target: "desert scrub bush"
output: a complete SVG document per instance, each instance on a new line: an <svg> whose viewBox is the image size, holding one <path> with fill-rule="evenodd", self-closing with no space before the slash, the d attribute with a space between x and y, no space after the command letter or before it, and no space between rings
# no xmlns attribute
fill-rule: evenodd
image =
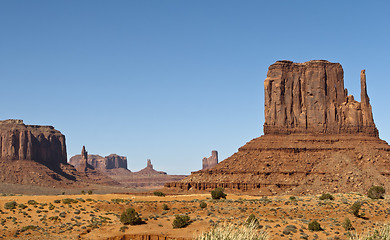
<svg viewBox="0 0 390 240"><path fill-rule="evenodd" d="M297 198L294 196L290 196L289 199L291 201L297 201Z"/></svg>
<svg viewBox="0 0 390 240"><path fill-rule="evenodd" d="M231 223L230 224L218 225L209 231L210 232L203 233L196 238L196 240L232 240L230 239L239 240L265 240L269 238L268 233L263 231L258 231L256 226L253 223L248 225L242 225L238 227Z"/></svg>
<svg viewBox="0 0 390 240"><path fill-rule="evenodd" d="M259 228L259 222L255 215L253 214L251 214L251 216L250 214L246 220L245 224L247 225L251 225L251 224L255 226L257 228Z"/></svg>
<svg viewBox="0 0 390 240"><path fill-rule="evenodd" d="M65 204L78 203L78 201L74 199L70 198L64 198L66 199L62 199L62 203Z"/></svg>
<svg viewBox="0 0 390 240"><path fill-rule="evenodd" d="M349 240L386 240L390 239L390 224L388 224L378 229L375 229L367 233L363 233L360 235L355 234L351 234Z"/></svg>
<svg viewBox="0 0 390 240"><path fill-rule="evenodd" d="M346 231L353 230L353 227L350 219L349 218L345 218L342 224L343 227Z"/></svg>
<svg viewBox="0 0 390 240"><path fill-rule="evenodd" d="M350 208L352 214L357 217L360 217L359 211L360 211L362 204L360 201L356 201Z"/></svg>
<svg viewBox="0 0 390 240"><path fill-rule="evenodd" d="M199 208L203 208L202 209L207 207L207 203L203 201L201 202L200 202L199 206L201 207Z"/></svg>
<svg viewBox="0 0 390 240"><path fill-rule="evenodd" d="M60 200L56 199L58 200L54 200L54 203L60 203L62 201Z"/></svg>
<svg viewBox="0 0 390 240"><path fill-rule="evenodd" d="M163 204L162 207L163 210L169 210L170 209L167 204Z"/></svg>
<svg viewBox="0 0 390 240"><path fill-rule="evenodd" d="M88 195L90 195L94 193L92 192L94 191L90 190L88 191Z"/></svg>
<svg viewBox="0 0 390 240"><path fill-rule="evenodd" d="M120 229L121 232L125 232L128 228L127 226L121 226Z"/></svg>
<svg viewBox="0 0 390 240"><path fill-rule="evenodd" d="M19 231L24 232L28 230L31 230L40 229L40 227L35 225L30 225L26 226L22 227L23 228Z"/></svg>
<svg viewBox="0 0 390 240"><path fill-rule="evenodd" d="M334 196L328 193L326 193L322 194L319 198L321 200L334 200Z"/></svg>
<svg viewBox="0 0 390 240"><path fill-rule="evenodd" d="M5 209L7 209L11 210L16 208L17 204L15 201L10 201L12 202L6 202L4 206Z"/></svg>
<svg viewBox="0 0 390 240"><path fill-rule="evenodd" d="M224 189L220 187L216 188L215 190L211 191L212 200L213 199L222 199L220 198L226 199L227 194L224 193Z"/></svg>
<svg viewBox="0 0 390 240"><path fill-rule="evenodd" d="M121 214L120 219L121 222L126 225L136 225L143 224L144 222L139 216L139 215L135 210L134 208L129 208Z"/></svg>
<svg viewBox="0 0 390 240"><path fill-rule="evenodd" d="M382 199L384 198L385 190L382 186L372 186L368 191L367 196L372 199Z"/></svg>
<svg viewBox="0 0 390 240"><path fill-rule="evenodd" d="M156 196L164 197L165 195L163 192L159 191L155 191L153 194Z"/></svg>
<svg viewBox="0 0 390 240"><path fill-rule="evenodd" d="M315 220L311 221L308 225L308 230L313 231L321 231L322 229L320 225L320 223L319 223Z"/></svg>
<svg viewBox="0 0 390 240"><path fill-rule="evenodd" d="M183 228L189 225L190 223L190 219L188 215L175 215L175 218L172 224L173 228Z"/></svg>
<svg viewBox="0 0 390 240"><path fill-rule="evenodd" d="M28 207L24 204L18 204L18 207L22 209L24 209Z"/></svg>
<svg viewBox="0 0 390 240"><path fill-rule="evenodd" d="M39 203L34 200L28 200L27 204L32 205L36 205Z"/></svg>

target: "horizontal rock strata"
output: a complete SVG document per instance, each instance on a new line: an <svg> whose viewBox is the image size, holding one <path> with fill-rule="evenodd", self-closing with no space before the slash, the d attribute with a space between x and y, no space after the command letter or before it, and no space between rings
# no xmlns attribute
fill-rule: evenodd
<svg viewBox="0 0 390 240"><path fill-rule="evenodd" d="M361 72L360 80L361 88L361 102L355 101L353 96L348 94L344 87L343 70L340 64L321 60L302 63L294 63L290 61L279 61L271 65L264 83L265 99L265 112L264 135L249 142L231 156L210 169L194 172L183 180L165 184L166 190L187 191L208 191L220 186L231 191L246 191L261 195L288 194L310 194L328 192L359 192L364 193L373 185L381 185L388 189L390 181L390 146L378 137L378 131L374 122L369 98L367 94L366 78L365 71Z"/></svg>

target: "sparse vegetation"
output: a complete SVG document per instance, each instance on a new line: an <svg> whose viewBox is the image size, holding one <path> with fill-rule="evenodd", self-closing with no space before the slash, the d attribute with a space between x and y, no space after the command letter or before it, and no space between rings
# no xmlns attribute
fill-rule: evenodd
<svg viewBox="0 0 390 240"><path fill-rule="evenodd" d="M321 200L334 200L334 196L328 193L326 193L322 194L319 198Z"/></svg>
<svg viewBox="0 0 390 240"><path fill-rule="evenodd" d="M297 198L294 196L290 196L289 199L291 201L297 201Z"/></svg>
<svg viewBox="0 0 390 240"><path fill-rule="evenodd" d="M136 212L134 208L129 208L121 214L120 219L121 222L126 225L138 225L144 223L144 221L140 218L138 213Z"/></svg>
<svg viewBox="0 0 390 240"><path fill-rule="evenodd" d="M217 199L217 200L222 198L225 199L226 199L227 194L224 193L224 189L219 187L214 190L212 191L211 192L212 199Z"/></svg>
<svg viewBox="0 0 390 240"><path fill-rule="evenodd" d="M372 199L383 199L384 197L385 191L384 187L380 186L372 186L368 191L367 196Z"/></svg>
<svg viewBox="0 0 390 240"><path fill-rule="evenodd" d="M121 232L125 232L128 228L127 226L121 226L120 229Z"/></svg>
<svg viewBox="0 0 390 240"><path fill-rule="evenodd" d="M252 225L256 228L260 227L259 226L259 222L255 215L253 214L251 214L246 220L245 224L248 225Z"/></svg>
<svg viewBox="0 0 390 240"><path fill-rule="evenodd" d="M187 215L176 215L174 220L172 224L173 228L183 228L189 225L190 223L190 217Z"/></svg>
<svg viewBox="0 0 390 240"><path fill-rule="evenodd" d="M345 219L342 224L343 227L346 231L353 230L353 227L350 219L349 218L345 218Z"/></svg>
<svg viewBox="0 0 390 240"><path fill-rule="evenodd" d="M165 195L166 194L160 191L156 191L153 193L155 196L164 197Z"/></svg>
<svg viewBox="0 0 390 240"><path fill-rule="evenodd" d="M163 204L162 207L163 210L169 210L170 209L167 204Z"/></svg>
<svg viewBox="0 0 390 240"><path fill-rule="evenodd" d="M201 207L199 208L203 208L202 209L207 207L207 203L203 201L201 202L200 202L199 206Z"/></svg>
<svg viewBox="0 0 390 240"><path fill-rule="evenodd" d="M390 224L388 224L378 229L375 229L367 233L364 233L360 235L354 234L351 235L349 239L350 240L386 240L390 239Z"/></svg>
<svg viewBox="0 0 390 240"><path fill-rule="evenodd" d="M7 209L11 210L16 208L17 204L15 201L13 201L5 203L4 208Z"/></svg>
<svg viewBox="0 0 390 240"><path fill-rule="evenodd" d="M320 223L319 223L315 220L311 221L308 225L308 229L311 231L321 231L322 229L320 225Z"/></svg>
<svg viewBox="0 0 390 240"><path fill-rule="evenodd" d="M92 192L94 191L90 190L88 191L88 195L90 195L94 193Z"/></svg>
<svg viewBox="0 0 390 240"><path fill-rule="evenodd" d="M66 199L62 199L62 203L65 204L78 203L78 201L74 199L70 198L64 198Z"/></svg>
<svg viewBox="0 0 390 240"><path fill-rule="evenodd" d="M360 201L356 201L351 207L350 209L352 214L357 217L361 217L360 216L359 212L362 206L362 203Z"/></svg>
<svg viewBox="0 0 390 240"><path fill-rule="evenodd" d="M257 231L257 227L253 223L248 225L242 225L238 227L236 225L232 224L219 225L215 227L208 232L202 234L195 239L197 240L232 240L230 239L239 240L267 240L269 237L267 233L263 231Z"/></svg>
<svg viewBox="0 0 390 240"><path fill-rule="evenodd" d="M27 204L32 205L36 205L39 203L34 200L28 200Z"/></svg>

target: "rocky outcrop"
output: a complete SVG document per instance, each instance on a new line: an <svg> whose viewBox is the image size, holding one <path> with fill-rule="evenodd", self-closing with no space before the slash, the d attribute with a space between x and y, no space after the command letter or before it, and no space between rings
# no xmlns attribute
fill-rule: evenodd
<svg viewBox="0 0 390 240"><path fill-rule="evenodd" d="M5 120L0 122L0 158L3 160L13 161L14 160L32 160L40 163L52 168L58 169L61 163L67 163L67 157L65 140L65 136L51 126L25 125L22 120Z"/></svg>
<svg viewBox="0 0 390 240"><path fill-rule="evenodd" d="M70 158L69 163L77 168L83 163L85 158L87 159L87 162L89 166L95 169L105 171L103 170L121 168L127 169L127 158L123 156L120 156L116 154L110 154L109 156L103 157L99 155L88 155L88 154L83 158L84 153L80 154L82 155L76 155ZM84 150L85 151L84 147L83 148L83 152Z"/></svg>
<svg viewBox="0 0 390 240"><path fill-rule="evenodd" d="M290 61L279 61L269 67L267 77L264 82L265 106L265 113L264 134L316 133L338 134L341 133L363 133L372 136L378 136L378 131L374 123L372 115L371 107L367 93L365 71L363 70L361 74L361 102L355 101L353 95L348 95L348 91L344 88L343 69L339 63L332 63L322 60L303 63L294 63Z"/></svg>
<svg viewBox="0 0 390 240"><path fill-rule="evenodd" d="M202 191L222 187L230 191L247 191L253 194L267 195L282 194L313 194L327 192L359 192L364 193L373 185L390 186L390 146L378 137L378 132L374 122L369 98L367 92L365 71L361 71L361 102L355 101L353 96L348 94L344 87L343 70L340 64L321 60L302 63L295 63L288 61L279 61L270 66L264 85L265 91L265 112L264 135L249 142L242 147L234 154L211 169L194 172L182 181L166 183L167 191Z"/></svg>
<svg viewBox="0 0 390 240"><path fill-rule="evenodd" d="M212 154L211 157L207 158L206 157L202 159L202 170L209 169L213 167L218 164L218 152L214 150L213 152L212 150Z"/></svg>
<svg viewBox="0 0 390 240"><path fill-rule="evenodd" d="M147 166L143 169L137 172L135 172L136 174L145 175L155 175L160 174L167 175L167 173L162 171L157 171L154 169L150 159L147 159Z"/></svg>

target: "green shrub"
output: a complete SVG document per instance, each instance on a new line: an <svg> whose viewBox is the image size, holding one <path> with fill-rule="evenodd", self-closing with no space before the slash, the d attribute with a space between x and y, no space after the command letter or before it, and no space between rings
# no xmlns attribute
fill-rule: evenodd
<svg viewBox="0 0 390 240"><path fill-rule="evenodd" d="M87 193L83 190L82 189L81 194L85 195Z"/></svg>
<svg viewBox="0 0 390 240"><path fill-rule="evenodd" d="M353 230L353 227L350 219L349 218L345 218L345 219L342 224L343 227L346 231Z"/></svg>
<svg viewBox="0 0 390 240"><path fill-rule="evenodd" d="M34 200L28 200L27 204L32 205L36 205L39 203Z"/></svg>
<svg viewBox="0 0 390 240"><path fill-rule="evenodd" d="M126 225L138 225L144 223L141 218L140 218L138 213L136 212L134 208L129 208L121 214L120 219L121 222Z"/></svg>
<svg viewBox="0 0 390 240"><path fill-rule="evenodd" d="M250 214L246 220L245 224L248 225L252 225L257 228L259 228L260 225L258 220L254 214L251 214L251 216Z"/></svg>
<svg viewBox="0 0 390 240"><path fill-rule="evenodd" d="M60 200L54 200L54 203L60 203L62 201Z"/></svg>
<svg viewBox="0 0 390 240"><path fill-rule="evenodd" d="M368 191L367 196L372 199L382 199L384 198L385 190L382 186L372 186Z"/></svg>
<svg viewBox="0 0 390 240"><path fill-rule="evenodd" d="M19 204L18 207L22 209L24 209L28 207L24 204Z"/></svg>
<svg viewBox="0 0 390 240"><path fill-rule="evenodd" d="M252 224L246 225L242 225L238 227L231 223L229 224L218 225L212 229L208 232L202 234L195 239L198 240L233 240L231 239L238 240L267 240L269 237L267 233L263 231L258 231L256 226Z"/></svg>
<svg viewBox="0 0 390 240"><path fill-rule="evenodd" d="M91 195L93 192L94 191L90 190L88 191L88 195Z"/></svg>
<svg viewBox="0 0 390 240"><path fill-rule="evenodd" d="M216 188L215 190L211 191L212 200L213 199L220 199L222 198L226 199L227 194L224 193L224 189L220 187Z"/></svg>
<svg viewBox="0 0 390 240"><path fill-rule="evenodd" d="M201 204L200 205L199 204L200 208L202 208L202 209L207 207L207 203L203 201L199 203Z"/></svg>
<svg viewBox="0 0 390 240"><path fill-rule="evenodd" d="M167 204L163 204L162 207L163 210L169 210L169 208Z"/></svg>
<svg viewBox="0 0 390 240"><path fill-rule="evenodd" d="M163 192L159 191L155 191L153 194L156 196L164 197L165 195Z"/></svg>
<svg viewBox="0 0 390 240"><path fill-rule="evenodd" d="M49 210L54 210L55 208L55 206L54 205L50 203L49 206Z"/></svg>
<svg viewBox="0 0 390 240"><path fill-rule="evenodd" d="M172 224L173 228L183 228L189 225L190 223L190 219L188 215L175 215L175 218Z"/></svg>
<svg viewBox="0 0 390 240"><path fill-rule="evenodd" d="M289 200L293 201L297 201L297 198L295 196L291 196L290 195Z"/></svg>
<svg viewBox="0 0 390 240"><path fill-rule="evenodd" d="M328 193L324 193L326 194L322 194L319 198L321 200L334 200L334 196Z"/></svg>
<svg viewBox="0 0 390 240"><path fill-rule="evenodd" d="M311 221L308 225L308 229L311 231L318 231L322 230L320 224L315 220L313 221Z"/></svg>
<svg viewBox="0 0 390 240"><path fill-rule="evenodd" d="M7 209L11 210L16 208L17 204L15 201L13 201L5 203L4 208Z"/></svg>
<svg viewBox="0 0 390 240"><path fill-rule="evenodd" d="M128 228L127 226L121 226L120 229L121 232L125 232Z"/></svg>
<svg viewBox="0 0 390 240"><path fill-rule="evenodd" d="M70 198L64 198L66 199L62 199L62 203L65 204L78 203L78 201L74 199Z"/></svg>
<svg viewBox="0 0 390 240"><path fill-rule="evenodd" d="M362 204L360 201L356 201L351 207L350 209L352 214L357 217L360 217L359 211L360 211Z"/></svg>

